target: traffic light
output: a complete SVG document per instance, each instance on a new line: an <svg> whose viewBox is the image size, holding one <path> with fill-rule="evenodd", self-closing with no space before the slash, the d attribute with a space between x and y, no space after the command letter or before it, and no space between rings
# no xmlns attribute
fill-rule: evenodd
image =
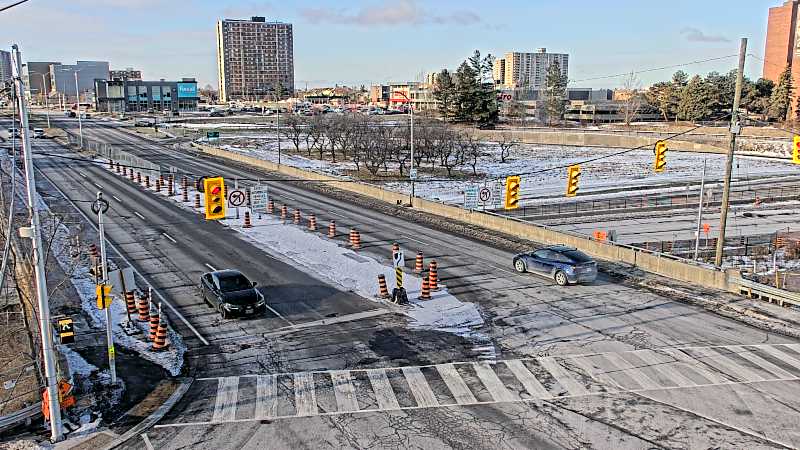
<svg viewBox="0 0 800 450"><path fill-rule="evenodd" d="M96 284L96 301L98 309L104 309L109 307L112 302L112 295L111 297L112 286L107 284Z"/></svg>
<svg viewBox="0 0 800 450"><path fill-rule="evenodd" d="M225 197L224 180L222 177L204 178L205 212L205 218L208 220L213 220L224 219L226 215L225 210Z"/></svg>
<svg viewBox="0 0 800 450"><path fill-rule="evenodd" d="M581 174L580 165L572 165L568 167L568 176L566 192L566 197L572 197L576 196L579 189L579 178Z"/></svg>
<svg viewBox="0 0 800 450"><path fill-rule="evenodd" d="M505 193L504 209L508 210L517 209L519 206L519 198L520 184L521 180L520 176L506 176Z"/></svg>
<svg viewBox="0 0 800 450"><path fill-rule="evenodd" d="M655 172L664 172L666 165L666 159L667 145L665 141L659 140L655 145L655 155L654 168Z"/></svg>
<svg viewBox="0 0 800 450"><path fill-rule="evenodd" d="M793 139L792 160L794 164L800 164L800 135L795 135L794 134Z"/></svg>

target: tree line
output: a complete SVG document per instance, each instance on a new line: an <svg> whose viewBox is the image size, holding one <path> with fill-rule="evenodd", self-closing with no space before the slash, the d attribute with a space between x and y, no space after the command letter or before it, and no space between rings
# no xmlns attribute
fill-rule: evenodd
<svg viewBox="0 0 800 450"><path fill-rule="evenodd" d="M396 171L403 177L411 164L411 130L407 124L396 125L372 116L346 114L342 115L321 115L309 117L289 116L280 128L281 136L290 142L296 153L305 152L307 156L335 162L354 162L357 171L364 169L374 176L381 172L390 173ZM472 131L459 129L437 120L423 119L415 120L413 134L415 167L425 166L434 172L437 167L445 170L448 176L452 176L454 169L464 166L470 166L473 175L478 176L478 164L486 154L489 144ZM505 161L515 143L504 134L499 144L501 160Z"/></svg>

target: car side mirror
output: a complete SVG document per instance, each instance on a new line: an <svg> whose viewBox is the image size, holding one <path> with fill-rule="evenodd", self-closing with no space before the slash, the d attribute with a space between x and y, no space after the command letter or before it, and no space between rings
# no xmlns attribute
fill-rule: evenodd
<svg viewBox="0 0 800 450"><path fill-rule="evenodd" d="M255 281L253 281L252 284L253 287L257 286L258 283Z"/></svg>

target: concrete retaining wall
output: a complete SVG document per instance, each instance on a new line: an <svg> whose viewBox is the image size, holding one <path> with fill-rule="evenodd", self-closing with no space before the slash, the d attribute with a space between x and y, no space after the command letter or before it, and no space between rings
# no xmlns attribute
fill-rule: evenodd
<svg viewBox="0 0 800 450"><path fill-rule="evenodd" d="M603 260L626 263L645 271L681 281L721 290L735 291L735 286L729 286L727 274L723 271L695 265L660 255L639 250L629 247L613 245L523 222L504 216L493 215L475 211L471 211L427 200L416 198L414 208L420 211L537 242L572 246ZM338 189L362 195L392 204L408 201L407 195L382 189L378 187L355 182L345 182L333 177L295 168L221 149L203 145L191 144L195 147L208 154L301 179L329 182Z"/></svg>

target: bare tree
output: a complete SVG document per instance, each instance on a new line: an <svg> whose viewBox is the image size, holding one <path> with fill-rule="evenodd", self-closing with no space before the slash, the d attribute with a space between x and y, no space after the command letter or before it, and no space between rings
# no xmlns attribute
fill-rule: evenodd
<svg viewBox="0 0 800 450"><path fill-rule="evenodd" d="M504 132L500 134L500 138L497 143L500 149L500 153L501 163L505 163L507 158L510 156L511 149L519 143L513 140L513 136L509 132Z"/></svg>
<svg viewBox="0 0 800 450"><path fill-rule="evenodd" d="M477 176L477 170L476 168L480 157L484 155L484 146L485 144L476 134L468 132L462 135L461 146L462 144L464 158L471 167L473 172L473 176Z"/></svg>
<svg viewBox="0 0 800 450"><path fill-rule="evenodd" d="M463 156L464 148L462 144L462 138L454 132L448 130L448 134L452 135L450 139L443 139L439 147L437 152L439 164L447 170L448 177L452 176L452 170L463 163Z"/></svg>
<svg viewBox="0 0 800 450"><path fill-rule="evenodd" d="M623 84L624 96L622 100L622 110L625 127L630 126L631 122L636 118L643 104L642 84L634 72L632 72L623 79Z"/></svg>
<svg viewBox="0 0 800 450"><path fill-rule="evenodd" d="M281 128L281 133L295 146L295 150L299 152L299 148L301 143L308 133L308 126L299 116L290 115L285 120L284 127Z"/></svg>

